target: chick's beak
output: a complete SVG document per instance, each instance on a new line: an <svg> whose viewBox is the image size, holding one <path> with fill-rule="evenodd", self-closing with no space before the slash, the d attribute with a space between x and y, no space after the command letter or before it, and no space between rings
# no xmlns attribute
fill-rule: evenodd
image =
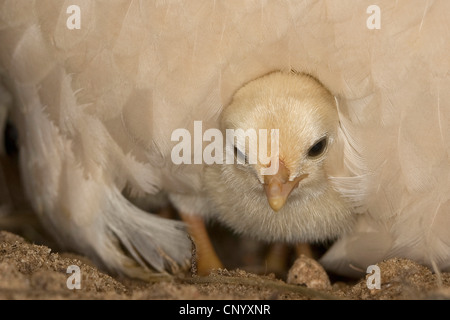
<svg viewBox="0 0 450 320"><path fill-rule="evenodd" d="M296 178L292 181L289 181L289 176L290 174L283 161L279 161L279 168L278 172L274 175L268 175L264 176L264 187L269 204L274 211L277 212L284 206L291 192L298 186L299 182L308 176L306 173Z"/></svg>

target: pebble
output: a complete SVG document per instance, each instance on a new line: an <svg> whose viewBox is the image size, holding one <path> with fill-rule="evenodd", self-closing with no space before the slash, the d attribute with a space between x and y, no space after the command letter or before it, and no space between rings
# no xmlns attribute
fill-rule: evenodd
<svg viewBox="0 0 450 320"><path fill-rule="evenodd" d="M330 290L331 286L329 278L326 272L322 266L315 260L304 255L301 255L294 263L289 271L287 279L287 283L292 284L300 285L304 285L308 288L322 290Z"/></svg>

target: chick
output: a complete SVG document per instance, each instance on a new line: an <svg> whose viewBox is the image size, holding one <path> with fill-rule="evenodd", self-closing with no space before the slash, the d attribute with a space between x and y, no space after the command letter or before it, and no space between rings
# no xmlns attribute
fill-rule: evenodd
<svg viewBox="0 0 450 320"><path fill-rule="evenodd" d="M237 156L247 160L245 164L223 165L216 165L206 168L205 177L205 184L209 200L215 213L215 217L239 233L249 235L265 241L307 242L324 240L337 237L351 228L353 219L348 205L330 183L328 170L332 153L338 151L333 145L336 139L339 122L335 101L330 92L314 78L305 74L274 72L250 82L236 92L231 103L221 114L221 126L223 133L228 129L244 129L236 133L236 137L250 129L266 129L269 133L273 129L279 129L279 146L278 171L271 175L262 175L260 170L268 166L259 161L255 164L249 164L248 160L257 149L236 145L235 150ZM267 145L271 143L271 136L267 135Z"/></svg>

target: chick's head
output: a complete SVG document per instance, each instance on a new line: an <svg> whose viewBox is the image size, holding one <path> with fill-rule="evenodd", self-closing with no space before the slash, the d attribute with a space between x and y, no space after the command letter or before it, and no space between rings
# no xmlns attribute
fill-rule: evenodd
<svg viewBox="0 0 450 320"><path fill-rule="evenodd" d="M302 74L275 72L252 81L237 91L231 103L223 112L221 118L222 131L230 138L230 129L234 136L231 145L228 138L225 153L234 153L234 164L215 165L206 169L205 182L211 202L218 219L238 232L269 241L317 241L337 237L348 229L352 223L352 217L346 202L331 185L327 171L329 155L335 143L339 121L335 100L328 90L313 77Z"/></svg>

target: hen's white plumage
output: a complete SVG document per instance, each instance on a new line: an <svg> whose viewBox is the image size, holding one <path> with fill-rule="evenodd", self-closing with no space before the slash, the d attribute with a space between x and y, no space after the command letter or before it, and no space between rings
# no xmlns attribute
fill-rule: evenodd
<svg viewBox="0 0 450 320"><path fill-rule="evenodd" d="M194 120L203 120L204 129L219 126L219 117L235 91L249 81L274 70L297 70L314 75L337 97L340 125L334 171L336 177L330 178L336 189L351 203L358 220L354 230L335 244L322 260L326 265L340 272L352 273L351 265L361 268L392 256L406 257L442 268L450 268L450 158L450 70L449 1L377 1L381 11L381 30L371 30L366 27L368 1L189 1L119 1L105 0L42 1L0 0L0 68L9 89L14 93L18 107L14 113L20 131L22 172L28 194L35 208L65 243L97 257L112 269L122 270L132 261L116 249L117 237L137 261L151 263L157 270L187 259L190 245L177 224L148 215L134 206L121 194L124 189L134 196L167 191L172 202L183 212L205 214L209 212L201 181L202 166L176 166L170 161L171 133L178 128L192 129ZM75 3L81 7L81 30L67 30L67 8Z"/></svg>

